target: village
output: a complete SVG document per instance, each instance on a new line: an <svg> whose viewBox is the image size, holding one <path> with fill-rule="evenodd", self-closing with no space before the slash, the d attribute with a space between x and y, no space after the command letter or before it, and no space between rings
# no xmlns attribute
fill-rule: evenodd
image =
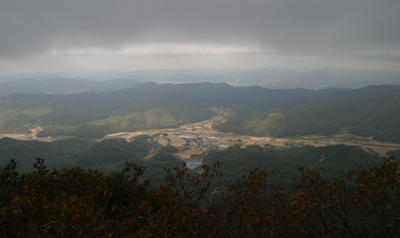
<svg viewBox="0 0 400 238"><path fill-rule="evenodd" d="M400 149L400 144L379 141L368 138L357 136L350 134L345 130L342 130L340 134L332 135L312 135L284 138L262 137L239 135L232 133L225 133L213 129L213 125L224 122L228 118L235 114L228 108L214 108L210 109L216 112L216 116L204 121L183 125L178 128L168 128L156 130L151 130L132 132L124 132L107 135L103 139L115 137L121 137L128 140L136 135L145 134L152 136L157 134L164 135L156 138L160 144L165 146L169 144L180 149L176 155L184 160L191 160L203 153L207 153L212 150L223 150L234 145L238 145L244 148L251 145L257 145L263 148L272 147L279 150L283 150L297 147L308 146L320 147L341 144L349 146L358 146L367 151L374 151L381 156L386 156L386 152Z"/></svg>
<svg viewBox="0 0 400 238"><path fill-rule="evenodd" d="M367 151L373 151L384 157L387 152L400 149L400 144L373 140L371 137L367 138L350 134L343 128L339 134L333 135L312 135L282 138L262 137L239 135L232 133L225 133L213 129L213 125L221 123L235 114L229 108L213 107L211 110L215 112L216 116L200 122L186 124L176 128L170 128L151 130L144 130L132 132L121 132L107 135L102 138L97 139L98 141L118 137L124 138L129 141L136 135L145 135L153 136L156 141L164 146L171 145L180 149L175 155L184 160L191 160L197 158L199 154L207 153L212 150L223 150L234 145L238 145L244 148L251 145L257 145L263 148L272 147L276 149L281 150L305 146L313 146L317 147L342 144L349 146L358 146ZM69 138L65 136L51 137L35 137L36 133L40 130L40 127L36 127L31 130L32 134L0 134L0 137L8 137L21 140L37 140L49 142Z"/></svg>

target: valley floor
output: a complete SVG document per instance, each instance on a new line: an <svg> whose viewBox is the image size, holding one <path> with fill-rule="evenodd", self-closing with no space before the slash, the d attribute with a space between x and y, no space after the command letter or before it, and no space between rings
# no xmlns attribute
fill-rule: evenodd
<svg viewBox="0 0 400 238"><path fill-rule="evenodd" d="M228 118L234 114L228 109L219 109L215 108L214 110L218 115L207 120L191 124L187 124L176 128L169 128L153 130L145 130L133 132L121 132L107 135L103 138L98 139L98 141L117 137L124 138L128 140L134 136L144 134L152 136L156 134L162 134L167 133L167 136L161 136L157 139L159 143L165 146L169 144L178 148L181 152L176 155L185 160L191 159L200 154L207 153L211 146L223 149L238 143L243 147L250 145L258 145L262 146L271 145L279 149L284 149L309 145L317 147L342 144L353 146L358 146L368 151L374 151L384 158L387 152L400 149L400 144L379 141L367 138L344 133L333 135L313 135L284 138L257 137L242 135L237 135L233 133L224 133L212 129L212 125L224 122ZM31 134L0 134L0 138L5 137L21 140L37 140L49 142L69 138L65 136L51 137L35 137L40 128L33 130ZM205 143L196 143L196 138L200 136L203 138ZM187 141L191 142L188 145Z"/></svg>

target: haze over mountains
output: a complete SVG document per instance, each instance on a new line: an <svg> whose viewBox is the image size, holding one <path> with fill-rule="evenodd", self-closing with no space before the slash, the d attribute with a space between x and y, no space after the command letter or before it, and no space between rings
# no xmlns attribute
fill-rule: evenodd
<svg viewBox="0 0 400 238"><path fill-rule="evenodd" d="M20 79L8 81L0 83L0 96L4 95L8 95L14 93L31 93L38 94L42 93L63 95L70 94L74 94L86 92L91 92L96 93L115 90L132 87L142 82L137 81L125 79L117 79L104 81L100 81L72 79L61 79L63 78L55 79L41 80L26 78L28 79Z"/></svg>
<svg viewBox="0 0 400 238"><path fill-rule="evenodd" d="M115 90L132 87L139 83L147 82L180 84L178 83L191 83L208 82L219 83L224 82L234 86L259 86L274 89L305 88L310 89L319 89L333 87L354 89L370 85L391 84L400 84L400 72L394 71L370 70L361 70L338 68L326 68L304 71L299 71L288 68L258 68L260 69L248 70L206 71L202 72L193 70L159 70L139 71L130 73L118 71L92 72L82 72L58 74L22 74L6 75L0 76L0 95L8 95L12 93L38 93L61 94L70 94L86 92L101 92Z"/></svg>

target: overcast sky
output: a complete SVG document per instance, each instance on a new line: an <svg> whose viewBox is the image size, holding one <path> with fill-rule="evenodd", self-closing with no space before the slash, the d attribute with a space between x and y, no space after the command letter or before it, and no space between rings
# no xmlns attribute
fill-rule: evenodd
<svg viewBox="0 0 400 238"><path fill-rule="evenodd" d="M363 69L383 69L400 70L400 0L260 0L106 0L0 0L0 74L29 72L52 72L76 70L113 70L132 71L144 69L177 69L182 68L205 69L249 68L294 65L317 67L334 66Z"/></svg>

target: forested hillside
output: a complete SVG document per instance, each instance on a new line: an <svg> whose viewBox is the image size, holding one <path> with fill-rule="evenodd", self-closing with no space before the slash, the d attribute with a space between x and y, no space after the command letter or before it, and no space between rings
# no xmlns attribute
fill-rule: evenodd
<svg viewBox="0 0 400 238"><path fill-rule="evenodd" d="M52 167L58 165L71 156L81 152L97 143L91 140L73 139L63 140L51 142L42 142L34 140L28 141L15 140L10 138L5 137L0 139L0 166L4 167L12 158L17 162L19 171L28 171L32 169L32 165L37 157L46 158L48 166Z"/></svg>
<svg viewBox="0 0 400 238"><path fill-rule="evenodd" d="M179 150L171 145L165 146L160 145L151 137L146 135L142 135L131 138L129 142L124 139L120 138L109 139L98 142L92 140L74 139L61 140L52 142L28 141L23 141L6 138L0 138L0 167L4 167L13 158L18 165L18 172L28 172L32 171L32 165L38 157L45 159L47 166L59 169L79 166L81 168L99 170L107 174L116 169L121 169L127 160L143 164L147 169L142 178L151 178L156 185L164 179L164 167L173 167L179 165L185 162L173 156L173 152L178 152ZM146 160L142 159L151 153L153 153L150 159Z"/></svg>
<svg viewBox="0 0 400 238"><path fill-rule="evenodd" d="M108 173L116 169L121 169L124 165L126 160L142 164L147 168L143 178L150 178L153 185L159 185L165 176L163 167L172 167L183 164L184 160L178 159L174 154L180 150L170 145L163 146L158 143L155 137L141 135L134 137L128 141L121 138L109 139L97 142L91 140L71 139L50 142L28 141L21 141L8 138L0 138L0 166L4 167L13 157L17 163L19 172L27 172L32 170L31 166L38 157L45 159L48 166L60 169L65 167L70 168L77 166L86 169L93 169ZM241 176L258 167L269 174L268 181L273 182L283 182L287 184L293 184L295 180L299 178L298 166L309 166L309 168L330 168L334 171L345 171L353 169L355 165L362 165L366 167L377 166L381 161L378 156L365 151L358 147L341 145L322 147L314 147L310 146L281 150L271 147L250 146L243 149L237 145L224 150L211 151L206 155L201 155L204 159L203 164L213 164L218 161L224 163L222 181L226 185L240 179Z"/></svg>
<svg viewBox="0 0 400 238"><path fill-rule="evenodd" d="M266 181L284 183L294 188L294 181L298 179L301 175L297 167L302 167L306 166L310 169L332 169L328 174L332 175L337 173L337 171L348 171L354 169L356 165L361 165L365 167L372 167L381 164L381 158L375 155L353 146L337 145L338 146L316 147L308 146L299 148L287 149L282 151L271 148L263 148L259 146L250 146L244 149L238 146L231 147L226 150L214 151L204 157L204 164L213 164L218 161L224 163L221 169L223 174L221 178L222 183L228 184L240 179L244 175L256 168L264 171L269 175Z"/></svg>
<svg viewBox="0 0 400 238"><path fill-rule="evenodd" d="M400 137L398 133L400 126L400 94L399 92L384 95L358 99L349 100L342 103L318 105L305 108L270 110L238 114L231 118L223 124L216 125L215 128L221 131L228 132L232 132L249 135L282 137L289 136L316 134L322 133L329 134L339 132L341 128L345 126L350 132L368 137L371 136L375 139L386 141L400 142Z"/></svg>
<svg viewBox="0 0 400 238"><path fill-rule="evenodd" d="M185 109L165 108L157 108L142 113L140 112L136 112L123 116L115 116L93 122L66 127L67 126L55 126L51 125L38 133L39 137L63 135L74 136L81 138L100 138L108 134L124 131L130 131L154 129L176 127L189 122L194 122L207 119L208 117L212 115L212 112L205 109L197 109L189 108Z"/></svg>

